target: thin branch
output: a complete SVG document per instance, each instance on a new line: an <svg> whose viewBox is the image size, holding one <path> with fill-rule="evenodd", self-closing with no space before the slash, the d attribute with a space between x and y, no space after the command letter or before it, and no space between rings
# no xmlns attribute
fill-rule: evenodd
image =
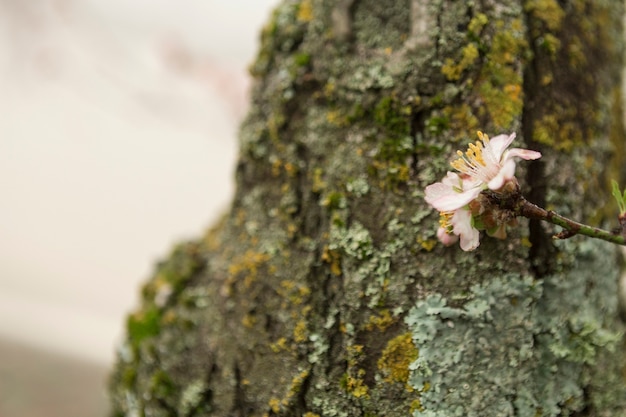
<svg viewBox="0 0 626 417"><path fill-rule="evenodd" d="M518 215L532 219L542 220L560 226L565 230L555 235L554 238L559 239L565 239L578 234L607 241L619 245L626 245L626 240L623 234L616 234L609 231L583 224L567 218L553 211L544 209L534 204L527 201L524 197L520 196L516 206L515 210Z"/></svg>

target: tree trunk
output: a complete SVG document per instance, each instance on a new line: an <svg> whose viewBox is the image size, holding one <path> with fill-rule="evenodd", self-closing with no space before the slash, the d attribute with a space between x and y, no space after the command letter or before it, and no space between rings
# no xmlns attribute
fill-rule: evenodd
<svg viewBox="0 0 626 417"><path fill-rule="evenodd" d="M442 178L455 151L474 141L476 129L491 134L517 132L516 146L542 151L542 160L520 164L517 175L528 200L580 220L602 223L617 215L610 199L609 178L626 180L621 98L623 3L606 0L451 1L447 0L284 0L263 31L261 52L250 68L256 80L251 111L241 129L236 195L229 213L201 239L178 246L143 288L141 308L128 318L128 333L111 380L111 397L115 416L491 416L626 416L625 346L617 306L618 252L611 244L579 237L557 242L550 237L558 229L522 219L505 241L483 237L478 251L466 252L436 242L437 215L423 200L425 186Z"/></svg>

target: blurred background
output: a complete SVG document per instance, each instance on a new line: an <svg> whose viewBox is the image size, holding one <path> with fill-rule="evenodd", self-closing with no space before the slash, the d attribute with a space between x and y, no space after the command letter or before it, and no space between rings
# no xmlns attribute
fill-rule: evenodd
<svg viewBox="0 0 626 417"><path fill-rule="evenodd" d="M0 417L106 416L107 408L104 384L124 328L124 317L138 302L138 290L157 260L166 256L174 242L198 236L227 208L232 194L237 128L246 111L249 80L246 70L258 47L258 33L278 0L0 0Z"/></svg>

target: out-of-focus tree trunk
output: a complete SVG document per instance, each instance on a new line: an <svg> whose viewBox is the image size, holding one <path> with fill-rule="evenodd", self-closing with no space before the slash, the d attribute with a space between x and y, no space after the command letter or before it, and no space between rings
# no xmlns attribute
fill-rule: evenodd
<svg viewBox="0 0 626 417"><path fill-rule="evenodd" d="M241 129L236 195L228 215L201 239L178 246L145 286L141 308L128 319L128 334L110 383L114 415L139 416L460 416L626 416L625 351L617 309L618 255L613 245L580 237L554 242L552 227L522 220L505 241L484 237L475 253L440 245L435 236L438 215L423 202L423 187L442 178L456 149L464 149L478 129L490 134L517 132L517 145L543 152L541 161L520 164L518 175L527 199L577 219L599 223L610 219L609 178L625 179L621 94L623 3L606 0L449 1L441 0L284 0L263 31L262 47L250 70L257 80L251 110Z"/></svg>

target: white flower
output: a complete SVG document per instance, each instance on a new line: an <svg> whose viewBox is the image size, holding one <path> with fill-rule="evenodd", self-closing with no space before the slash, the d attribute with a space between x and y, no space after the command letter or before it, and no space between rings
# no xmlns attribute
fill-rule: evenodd
<svg viewBox="0 0 626 417"><path fill-rule="evenodd" d="M469 177L463 178L453 172L448 172L446 177L440 182L427 186L425 200L440 212L440 227L437 233L438 238L444 245L448 246L456 242L458 236L461 240L460 244L462 249L468 251L476 249L479 244L479 232L473 225L472 215L467 205L480 194L480 188Z"/></svg>
<svg viewBox="0 0 626 417"><path fill-rule="evenodd" d="M444 212L453 211L466 205L477 197L481 191L481 183L473 180L465 174L464 179L455 172L448 171L446 176L439 182L427 186L425 190L425 201L439 211Z"/></svg>
<svg viewBox="0 0 626 417"><path fill-rule="evenodd" d="M532 160L540 158L541 154L535 151L518 148L506 149L515 138L517 134L505 135L499 135L491 139L485 134L479 131L477 133L480 140L473 144L470 143L468 150L463 154L460 150L456 153L461 157L451 163L452 167L462 173L467 175L476 181L480 182L479 187L483 187L483 183L490 189L496 191L500 189L505 183L514 177L515 169L515 164L514 157L519 157L526 160Z"/></svg>
<svg viewBox="0 0 626 417"><path fill-rule="evenodd" d="M488 189L495 191L501 190L506 183L514 180L515 164L513 158L518 157L527 160L537 159L541 157L540 152L518 148L506 149L516 137L515 132L510 135L499 135L490 140L488 136L478 131L479 141L471 144L466 152L456 151L460 158L450 163L460 174L449 171L444 179L440 182L429 185L425 190L425 200L441 213L441 226L437 233L439 240L446 245L453 244L456 240L453 235L460 237L462 249L468 251L476 249L479 244L479 231L474 225L474 217L483 213L472 213L468 205L477 198L483 190ZM506 236L505 225L498 225L498 229L494 230L496 237Z"/></svg>
<svg viewBox="0 0 626 417"><path fill-rule="evenodd" d="M461 208L451 212L447 212L441 213L440 226L437 232L437 237L444 245L449 246L455 243L460 237L460 246L465 251L470 251L476 249L479 245L479 231L473 226L473 218L470 210L466 208Z"/></svg>

